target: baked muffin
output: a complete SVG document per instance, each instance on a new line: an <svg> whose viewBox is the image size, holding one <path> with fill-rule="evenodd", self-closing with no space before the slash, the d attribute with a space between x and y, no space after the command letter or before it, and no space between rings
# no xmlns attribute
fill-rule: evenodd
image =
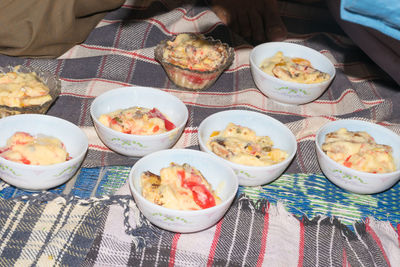
<svg viewBox="0 0 400 267"><path fill-rule="evenodd" d="M155 48L155 58L163 67L171 81L178 86L186 89L195 90L200 90L205 89L211 86L225 69L230 66L234 58L234 51L226 44L200 34L190 33L182 33L177 35L171 40L164 40Z"/></svg>
<svg viewBox="0 0 400 267"><path fill-rule="evenodd" d="M21 66L9 66L7 67L0 67L0 118L7 116L24 113L39 113L44 114L59 95L61 90L61 84L59 79L53 74L37 70L33 68Z"/></svg>

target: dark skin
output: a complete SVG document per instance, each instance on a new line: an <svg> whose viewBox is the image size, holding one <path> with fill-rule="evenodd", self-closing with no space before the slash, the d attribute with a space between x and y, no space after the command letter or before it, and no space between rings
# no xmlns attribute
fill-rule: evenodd
<svg viewBox="0 0 400 267"><path fill-rule="evenodd" d="M287 37L287 30L279 14L279 9L277 4L277 0L211 0L211 8L221 20L225 24L229 26L233 31L239 34L247 40L257 44L268 41L281 41Z"/></svg>

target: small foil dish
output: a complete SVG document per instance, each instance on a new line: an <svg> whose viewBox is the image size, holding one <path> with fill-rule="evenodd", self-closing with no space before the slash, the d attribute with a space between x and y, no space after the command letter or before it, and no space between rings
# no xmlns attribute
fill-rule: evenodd
<svg viewBox="0 0 400 267"><path fill-rule="evenodd" d="M0 104L0 118L2 118L13 115L31 113L42 114L46 113L49 108L54 102L61 92L61 82L59 78L55 75L49 72L39 70L35 68L23 66L8 66L4 67L0 67L0 75L4 75L9 72L24 73L35 73L38 79L49 88L49 95L51 99L39 105L38 104L28 105L23 107L13 106L15 107ZM1 87L0 89L0 95L1 93Z"/></svg>
<svg viewBox="0 0 400 267"><path fill-rule="evenodd" d="M171 40L164 40L160 42L155 49L155 59L161 64L170 80L180 88L192 90L203 90L209 88L215 82L225 69L231 65L234 58L234 49L227 44L223 43L219 40L215 40L211 37L206 37L201 34L189 33L185 33L201 40L207 41L211 45L222 45L226 51L223 56L224 58L218 66L212 70L206 70L202 71L183 67L169 62L164 56L164 51L168 45L168 41L173 42L178 35L174 36Z"/></svg>

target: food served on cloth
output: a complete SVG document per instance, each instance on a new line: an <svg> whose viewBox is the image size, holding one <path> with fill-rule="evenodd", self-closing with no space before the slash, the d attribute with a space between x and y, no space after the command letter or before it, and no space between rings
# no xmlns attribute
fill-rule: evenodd
<svg viewBox="0 0 400 267"><path fill-rule="evenodd" d="M12 107L23 107L35 105L41 105L47 102L52 100L49 87L39 78L36 72L32 72L24 73L18 71L21 66L16 66L13 71L5 73L0 73L0 105Z"/></svg>
<svg viewBox="0 0 400 267"><path fill-rule="evenodd" d="M266 73L282 80L299 83L309 84L318 83L329 80L330 76L329 74L320 71L312 67L311 63L307 60L302 58L293 58L285 56L283 53L279 51L273 57L267 58L261 63L260 68Z"/></svg>
<svg viewBox="0 0 400 267"><path fill-rule="evenodd" d="M213 44L200 35L183 33L176 36L176 38L172 41L167 41L167 44L163 52L163 59L172 64L193 70L204 71L210 71L214 70L221 65L226 57L228 52L224 46L220 43Z"/></svg>
<svg viewBox="0 0 400 267"><path fill-rule="evenodd" d="M167 208L179 210L197 210L209 208L218 205L222 200L216 195L211 186L203 176L200 171L186 163L182 165L171 163L169 167L162 168L159 176L149 171L143 172L141 176L142 192L143 197L156 204Z"/></svg>
<svg viewBox="0 0 400 267"><path fill-rule="evenodd" d="M366 132L362 131L351 132L344 128L342 128L334 132L328 133L325 137L325 141L322 145L322 150L333 160L347 167L360 171L375 173L386 173L395 171L396 167L392 155L392 149L390 146L376 143L373 137Z"/></svg>
<svg viewBox="0 0 400 267"><path fill-rule="evenodd" d="M279 163L287 158L288 156L287 152L277 148L273 148L273 141L267 136L257 136L255 132L249 128L234 124L230 122L222 132L216 131L211 134L207 144L208 148L217 155L230 161L235 163L252 166L267 166Z"/></svg>
<svg viewBox="0 0 400 267"><path fill-rule="evenodd" d="M33 136L25 132L17 132L8 139L5 147L0 148L0 156L8 160L29 165L48 165L65 162L70 159L69 155L63 143L57 138L40 134Z"/></svg>
<svg viewBox="0 0 400 267"><path fill-rule="evenodd" d="M172 123L172 122L168 120L164 114L163 114L156 108L150 109L136 106L125 109L120 109L106 114L102 114L99 118L99 121L104 125L112 129L123 133L139 135L149 135L160 134L171 130L177 127Z"/></svg>
<svg viewBox="0 0 400 267"><path fill-rule="evenodd" d="M229 66L233 60L233 49L226 44L216 41L209 37L206 37L200 34L188 33L180 33L172 40L167 40L160 43L155 50L155 58L161 63L170 79L177 85L189 89L204 89L212 85L225 68Z"/></svg>

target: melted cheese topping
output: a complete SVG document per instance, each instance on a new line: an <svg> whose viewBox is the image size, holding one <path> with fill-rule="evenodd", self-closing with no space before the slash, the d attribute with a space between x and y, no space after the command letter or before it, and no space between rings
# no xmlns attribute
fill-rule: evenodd
<svg viewBox="0 0 400 267"><path fill-rule="evenodd" d="M325 141L322 146L322 150L332 159L345 166L356 170L373 173L385 173L392 172L396 170L395 164L392 155L392 148L389 146L376 143L372 136L365 132L351 132L344 128L342 128L335 132L329 133L325 136Z"/></svg>
<svg viewBox="0 0 400 267"><path fill-rule="evenodd" d="M255 132L249 128L240 126L232 123L229 123L225 129L221 132L213 132L208 140L207 145L209 149L219 156L235 163L252 166L266 166L275 164L284 160L289 156L286 152L277 148L273 148L273 141L267 136L257 136Z"/></svg>
<svg viewBox="0 0 400 267"><path fill-rule="evenodd" d="M64 162L68 160L69 156L62 142L56 138L43 135L39 135L35 137L25 132L17 132L7 140L7 146L0 149L0 156L8 160L30 165L49 165Z"/></svg>
<svg viewBox="0 0 400 267"><path fill-rule="evenodd" d="M139 107L132 107L125 109L120 109L106 114L102 114L99 118L99 121L104 125L112 129L123 133L139 135L149 135L160 134L166 132L175 128L175 125L171 122L156 108L150 109Z"/></svg>
<svg viewBox="0 0 400 267"><path fill-rule="evenodd" d="M192 70L203 71L212 71L218 68L224 61L227 57L227 50L221 43L213 44L206 40L202 39L202 36L195 36L197 35L183 33L178 35L173 41L168 41L163 53L163 57L165 61L178 66Z"/></svg>
<svg viewBox="0 0 400 267"><path fill-rule="evenodd" d="M187 164L179 165L171 163L171 166L161 169L159 176L148 171L141 174L142 194L145 198L154 203L170 209L185 210L197 210L211 207L217 205L221 202L220 198L214 193L211 186L197 169Z"/></svg>
<svg viewBox="0 0 400 267"><path fill-rule="evenodd" d="M23 107L35 105L41 105L51 100L51 96L49 94L49 89L40 79L35 72L25 73L18 72L18 67L19 66L15 67L13 72L4 73L0 73L0 105L3 105L11 107Z"/></svg>
<svg viewBox="0 0 400 267"><path fill-rule="evenodd" d="M260 66L261 70L268 74L283 80L292 82L310 84L315 83L319 83L330 79L330 75L320 71L313 68L308 60L300 58L292 58L284 56L282 52L277 52L273 57L265 59Z"/></svg>

